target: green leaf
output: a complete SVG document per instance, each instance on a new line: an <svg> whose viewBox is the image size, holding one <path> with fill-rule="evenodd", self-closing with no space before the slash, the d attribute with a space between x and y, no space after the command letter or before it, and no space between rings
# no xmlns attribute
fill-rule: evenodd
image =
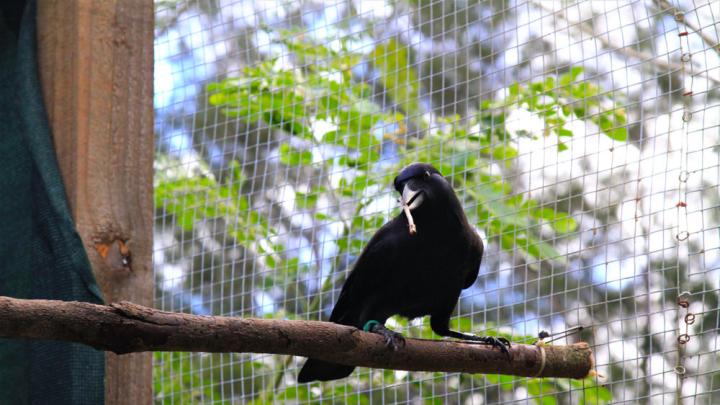
<svg viewBox="0 0 720 405"><path fill-rule="evenodd" d="M554 76L547 76L544 82L543 90L547 93L552 93L555 89L556 85Z"/></svg>
<svg viewBox="0 0 720 405"><path fill-rule="evenodd" d="M390 39L386 43L380 44L374 49L371 55L374 67L380 72L380 79L385 89L392 98L400 107L404 111L407 116L416 117L421 115L419 100L418 87L419 81L414 69L410 66L410 56L408 48L395 39Z"/></svg>
<svg viewBox="0 0 720 405"><path fill-rule="evenodd" d="M557 215L555 210L551 208L547 207L543 207L545 208L536 209L532 212L532 216L539 219L545 219L543 220L551 221L555 219Z"/></svg>
<svg viewBox="0 0 720 405"><path fill-rule="evenodd" d="M492 148L492 153L493 157L497 160L512 160L518 156L518 151L514 148L510 146L504 145L497 145Z"/></svg>
<svg viewBox="0 0 720 405"><path fill-rule="evenodd" d="M516 241L511 234L503 234L500 239L502 248L508 251L513 251L515 244Z"/></svg>
<svg viewBox="0 0 720 405"><path fill-rule="evenodd" d="M604 405L612 402L613 397L611 391L607 388L605 386L597 385L594 379L592 377L582 380L570 380L570 384L560 386L565 390L573 389L574 390L582 390L580 405ZM556 380L560 382L564 380Z"/></svg>
<svg viewBox="0 0 720 405"><path fill-rule="evenodd" d="M282 143L279 148L280 158L281 163L288 165L294 166L299 165L308 165L312 163L312 152L307 150L302 150L302 151L292 147L289 143Z"/></svg>
<svg viewBox="0 0 720 405"><path fill-rule="evenodd" d="M478 205L482 205L486 209L496 218L503 223L510 224L521 227L526 227L528 223L526 216L520 215L516 207L510 206L506 204L506 197L502 190L498 190L498 185L489 184L485 184L478 187L477 192L469 191L470 194L478 201ZM503 187L501 183L500 187Z"/></svg>
<svg viewBox="0 0 720 405"><path fill-rule="evenodd" d="M574 218L566 214L562 213L558 213L558 214L551 224L554 230L560 233L567 233L575 231L577 228L577 223Z"/></svg>
<svg viewBox="0 0 720 405"><path fill-rule="evenodd" d="M614 140L623 142L627 141L628 136L627 129L628 128L622 127L618 127L608 131L603 132L609 137Z"/></svg>
<svg viewBox="0 0 720 405"><path fill-rule="evenodd" d="M364 241L360 239L356 238L341 238L337 240L337 244L339 249L344 252L352 251L353 252L357 252L361 251L364 245Z"/></svg>
<svg viewBox="0 0 720 405"><path fill-rule="evenodd" d="M568 73L561 75L559 82L561 86L566 86L575 81L584 70L584 68L580 66L573 66Z"/></svg>
<svg viewBox="0 0 720 405"><path fill-rule="evenodd" d="M558 212L549 207L545 207L540 209L535 209L530 213L533 217L547 221L556 232L565 233L573 232L577 227L576 221L569 214L562 212Z"/></svg>
<svg viewBox="0 0 720 405"><path fill-rule="evenodd" d="M310 390L307 384L302 385L294 385L287 388L278 394L274 399L281 400L284 402L291 402L296 401L307 402L313 399L311 395Z"/></svg>
<svg viewBox="0 0 720 405"><path fill-rule="evenodd" d="M571 87L571 93L574 98L581 99L589 99L587 100L583 100L587 103L592 104L597 104L597 100L592 98L596 96L599 92L599 88L595 85L591 83L586 82L582 82L578 84Z"/></svg>
<svg viewBox="0 0 720 405"><path fill-rule="evenodd" d="M330 221L335 219L326 214L318 212L317 211L314 215L314 216L317 220L324 221Z"/></svg>
<svg viewBox="0 0 720 405"><path fill-rule="evenodd" d="M452 318L450 322L451 326L451 329L459 331L468 333L473 332L473 320L468 317L461 317L457 318Z"/></svg>
<svg viewBox="0 0 720 405"><path fill-rule="evenodd" d="M336 144L344 146L344 137L341 135L344 133L338 130L334 130L325 133L322 138L322 143Z"/></svg>
<svg viewBox="0 0 720 405"><path fill-rule="evenodd" d="M384 224L385 220L384 216L379 214L373 215L359 215L353 218L352 225L353 223L353 227L358 228L364 230L375 230L379 228Z"/></svg>
<svg viewBox="0 0 720 405"><path fill-rule="evenodd" d="M287 274L291 276L295 276L298 272L300 268L299 261L300 260L296 257L285 259L281 267L282 270Z"/></svg>
<svg viewBox="0 0 720 405"><path fill-rule="evenodd" d="M553 383L540 379L532 379L527 382L528 393L537 404L546 405L557 405L557 400L555 396L556 389Z"/></svg>
<svg viewBox="0 0 720 405"><path fill-rule="evenodd" d="M362 193L368 187L377 184L376 181L364 174L356 176L351 180L345 178L341 178L339 182L339 187L342 194L346 196L355 196Z"/></svg>
<svg viewBox="0 0 720 405"><path fill-rule="evenodd" d="M515 376L503 375L489 374L485 375L485 379L492 384L498 384L503 391L512 391L514 388L514 384L517 380Z"/></svg>
<svg viewBox="0 0 720 405"><path fill-rule="evenodd" d="M324 188L318 188L308 193L296 192L295 195L295 202L299 209L309 209L315 207L320 194L325 191Z"/></svg>
<svg viewBox="0 0 720 405"><path fill-rule="evenodd" d="M525 235L515 236L514 245L523 250L530 256L539 260L556 259L560 257L560 253L555 250L553 246L532 236Z"/></svg>

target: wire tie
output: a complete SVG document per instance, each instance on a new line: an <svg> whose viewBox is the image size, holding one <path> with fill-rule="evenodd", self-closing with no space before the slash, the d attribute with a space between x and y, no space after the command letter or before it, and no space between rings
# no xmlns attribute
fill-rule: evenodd
<svg viewBox="0 0 720 405"><path fill-rule="evenodd" d="M681 365L679 365L675 367L674 370L678 375L683 376L685 375L686 371L685 367Z"/></svg>
<svg viewBox="0 0 720 405"><path fill-rule="evenodd" d="M686 315L684 320L687 325L692 325L695 321L695 314L691 313L686 314Z"/></svg>
<svg viewBox="0 0 720 405"><path fill-rule="evenodd" d="M692 117L692 113L688 111L685 111L682 116L682 120L687 123L688 122L690 121Z"/></svg>
<svg viewBox="0 0 720 405"><path fill-rule="evenodd" d="M536 344L536 345L540 350L541 363L538 371L533 377L537 378L541 375L544 370L544 369L546 362L546 353L543 345L541 344Z"/></svg>
<svg viewBox="0 0 720 405"><path fill-rule="evenodd" d="M676 11L674 14L674 18L677 22L681 22L684 21L684 13L680 12L681 11Z"/></svg>
<svg viewBox="0 0 720 405"><path fill-rule="evenodd" d="M687 182L690 173L686 170L682 170L684 171L681 171L678 177L678 179L679 181L684 183Z"/></svg>
<svg viewBox="0 0 720 405"><path fill-rule="evenodd" d="M685 333L678 336L677 340L679 344L683 345L690 341L690 336L686 333Z"/></svg>
<svg viewBox="0 0 720 405"><path fill-rule="evenodd" d="M577 326L572 328L571 328L564 331L553 334L550 334L544 331L543 332L547 335L544 337L550 337L552 338L544 342L551 342L559 339L565 337L569 336L573 334L581 332L584 328L583 326Z"/></svg>
<svg viewBox="0 0 720 405"><path fill-rule="evenodd" d="M691 59L691 54L689 53L685 53L683 54L682 54L681 58L680 58L682 62L689 62Z"/></svg>
<svg viewBox="0 0 720 405"><path fill-rule="evenodd" d="M683 241L687 240L689 236L689 232L687 231L681 231L676 235L676 239L679 241Z"/></svg>

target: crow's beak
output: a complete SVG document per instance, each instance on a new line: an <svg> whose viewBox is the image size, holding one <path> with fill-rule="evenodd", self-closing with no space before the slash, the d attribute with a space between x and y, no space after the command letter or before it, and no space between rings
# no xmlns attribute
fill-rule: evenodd
<svg viewBox="0 0 720 405"><path fill-rule="evenodd" d="M424 198L422 189L416 190L411 190L409 186L406 184L403 189L401 199L401 203L405 206L412 210L418 207L422 204Z"/></svg>

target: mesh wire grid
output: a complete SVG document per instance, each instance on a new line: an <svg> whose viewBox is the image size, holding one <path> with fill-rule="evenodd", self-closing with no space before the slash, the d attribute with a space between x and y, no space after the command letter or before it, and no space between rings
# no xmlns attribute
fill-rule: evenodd
<svg viewBox="0 0 720 405"><path fill-rule="evenodd" d="M297 1L156 0L155 97L157 143L155 240L156 306L161 309L206 314L287 319L326 319L352 264L375 229L399 211L390 184L401 166L416 160L432 162L452 182L472 223L485 241L486 250L477 283L462 293L452 325L466 332L499 334L515 341L531 341L542 329L554 334L584 328L552 343L587 341L593 347L599 377L581 381L358 369L349 378L329 383L296 384L301 359L276 355L156 353L154 365L155 401L166 403L451 403L473 404L720 403L720 233L719 194L720 94L720 2L659 0L605 2L501 1L480 2L422 1L301 2ZM409 336L433 337L426 319L392 318L387 325Z"/></svg>

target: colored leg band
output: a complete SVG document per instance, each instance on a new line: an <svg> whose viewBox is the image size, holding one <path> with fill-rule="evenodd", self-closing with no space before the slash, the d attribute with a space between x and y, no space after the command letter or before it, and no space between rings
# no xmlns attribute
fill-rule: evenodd
<svg viewBox="0 0 720 405"><path fill-rule="evenodd" d="M372 328L376 325L380 325L380 323L378 321L374 320L368 320L364 325L362 329L366 332L370 332Z"/></svg>

